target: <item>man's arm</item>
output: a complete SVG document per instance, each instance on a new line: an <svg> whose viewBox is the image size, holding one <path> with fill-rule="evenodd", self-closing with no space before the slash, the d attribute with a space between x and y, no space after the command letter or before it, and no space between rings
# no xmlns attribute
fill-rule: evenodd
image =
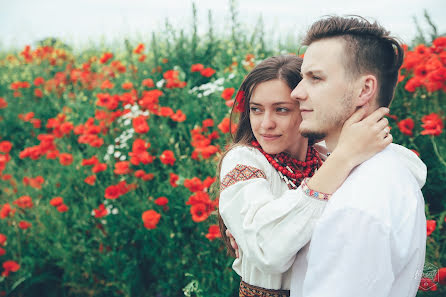
<svg viewBox="0 0 446 297"><path fill-rule="evenodd" d="M380 221L358 209L346 208L331 213L319 222L312 238L308 258L308 267L303 286L303 297L310 297L358 297L373 297L388 296L394 280L394 275L392 269L389 228L383 225Z"/></svg>

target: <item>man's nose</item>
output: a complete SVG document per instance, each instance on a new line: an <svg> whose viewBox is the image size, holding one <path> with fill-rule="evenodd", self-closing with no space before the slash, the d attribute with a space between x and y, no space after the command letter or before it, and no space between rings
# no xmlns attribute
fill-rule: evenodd
<svg viewBox="0 0 446 297"><path fill-rule="evenodd" d="M304 83L303 85L302 80L293 90L291 94L291 98L297 100L302 101L300 100L305 100L307 96L306 97L306 92L304 88Z"/></svg>

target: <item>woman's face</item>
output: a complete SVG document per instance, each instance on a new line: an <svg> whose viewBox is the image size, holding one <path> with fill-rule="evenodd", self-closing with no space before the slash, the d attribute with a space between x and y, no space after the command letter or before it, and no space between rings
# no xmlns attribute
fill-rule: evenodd
<svg viewBox="0 0 446 297"><path fill-rule="evenodd" d="M272 154L276 154L282 152L286 152L294 157L298 157L307 141L299 132L299 126L302 120L298 101L291 98L291 90L286 83L278 79L264 82L257 85L252 94L250 101L250 116L251 128L255 137L265 152Z"/></svg>

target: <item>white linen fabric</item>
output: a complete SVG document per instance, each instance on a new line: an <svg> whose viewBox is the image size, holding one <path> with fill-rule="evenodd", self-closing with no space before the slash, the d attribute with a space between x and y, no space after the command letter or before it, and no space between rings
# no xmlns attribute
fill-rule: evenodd
<svg viewBox="0 0 446 297"><path fill-rule="evenodd" d="M226 179L227 187L221 191L219 201L219 210L223 221L234 237L239 247L240 257L234 261L232 266L236 273L240 275L245 283L269 289L283 289L290 290L291 268L297 252L309 242L316 220L320 217L327 201L306 196L300 187L291 191L286 184L260 151L254 148L245 146L237 146L227 153L222 162L220 177L222 184ZM254 178L228 183L228 177L238 165L250 166L263 172L265 178Z"/></svg>
<svg viewBox="0 0 446 297"><path fill-rule="evenodd" d="M423 269L425 258L426 234L426 220L424 210L424 200L420 189L425 183L427 170L425 165L413 152L395 144L391 144L384 150L354 169L344 183L332 196L315 227L311 242L298 252L292 267L291 297L358 297L411 297L416 295Z"/></svg>

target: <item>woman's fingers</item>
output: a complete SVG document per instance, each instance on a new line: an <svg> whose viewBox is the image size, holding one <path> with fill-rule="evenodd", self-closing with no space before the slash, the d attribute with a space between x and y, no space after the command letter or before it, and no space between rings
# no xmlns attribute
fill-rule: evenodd
<svg viewBox="0 0 446 297"><path fill-rule="evenodd" d="M235 250L236 256L238 259L239 257L239 255L238 246L234 238L228 229L225 232L226 235L230 240L231 247Z"/></svg>
<svg viewBox="0 0 446 297"><path fill-rule="evenodd" d="M385 116L389 111L389 109L385 107L382 107L376 110L368 116L366 117L364 121L369 121L367 122L375 123L377 122Z"/></svg>
<svg viewBox="0 0 446 297"><path fill-rule="evenodd" d="M379 136L382 140L383 139L389 136L390 130L391 129L387 126L383 128L379 134Z"/></svg>
<svg viewBox="0 0 446 297"><path fill-rule="evenodd" d="M350 125L357 122L361 121L364 117L366 112L366 110L364 107L360 107L345 121L344 125Z"/></svg>

